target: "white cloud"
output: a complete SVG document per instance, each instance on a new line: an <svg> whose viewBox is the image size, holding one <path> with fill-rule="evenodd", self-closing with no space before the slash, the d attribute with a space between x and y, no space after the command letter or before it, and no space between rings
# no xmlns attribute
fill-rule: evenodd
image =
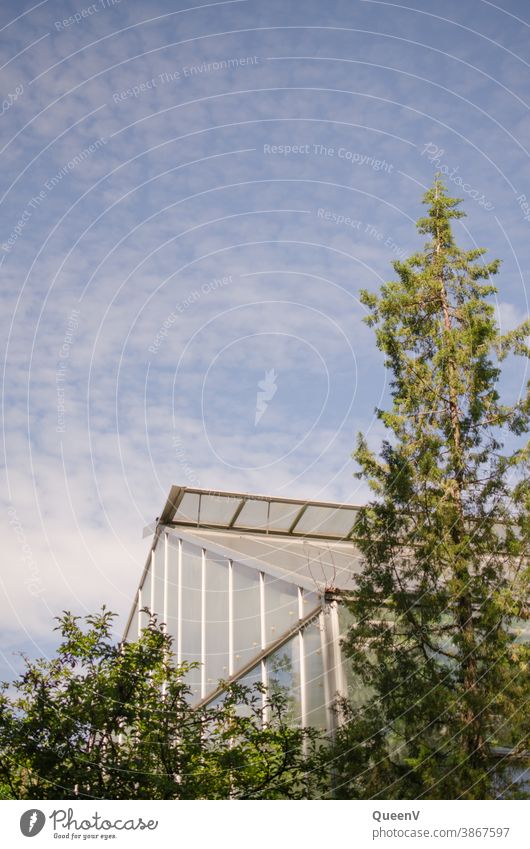
<svg viewBox="0 0 530 849"><path fill-rule="evenodd" d="M385 369L357 297L361 287L373 289L394 276L390 261L422 245L411 222L419 216L420 185L429 183L433 170L420 151L432 140L470 182L482 188L495 205L495 215L466 198L468 236L504 259L498 310L504 331L527 315L528 226L515 197L527 188L528 163L524 154L526 113L510 88L519 89L521 62L503 49L415 13L392 8L382 27L377 5L340 3L326 9L317 2L291 6L275 1L262 5L240 3L187 11L162 2L149 6L124 2L60 33L53 22L76 11L75 3L44 4L9 27L0 52L0 65L48 32L47 36L5 67L4 88L9 92L22 83L24 92L5 112L0 133L2 152L3 244L26 212L24 225L2 263L2 336L6 343L4 396L8 490L5 502L4 645L48 646L49 618L65 607L92 611L103 601L123 612L128 608L147 550L141 527L157 515L173 482L308 497L364 501L367 487L352 478L354 432L368 429L375 444L383 433L372 412L386 390ZM278 390L256 430L254 424L257 383L272 366L278 372ZM516 22L491 7L479 22L491 34L501 20L505 45L521 46ZM256 54L257 64L183 77L183 67ZM112 96L166 72L181 72L181 77L117 101ZM36 562L45 592L32 597L23 578L30 562ZM15 508L34 561L29 561L9 521L8 506ZM321 219L320 207L361 221L358 230ZM265 155L264 144L309 146L309 153ZM62 372L61 355L72 309L80 312ZM153 354L149 348L172 311L177 317ZM231 283L202 295L203 284L231 274ZM373 159L361 165L338 155L340 148ZM10 1L1 9L4 24L21 11ZM106 144L69 166L90 145L103 138ZM58 402L64 403L64 432L58 432ZM461 4L453 4L451 13L468 20ZM63 177L49 190L45 183L60 172ZM444 91L419 78L443 84Z"/></svg>

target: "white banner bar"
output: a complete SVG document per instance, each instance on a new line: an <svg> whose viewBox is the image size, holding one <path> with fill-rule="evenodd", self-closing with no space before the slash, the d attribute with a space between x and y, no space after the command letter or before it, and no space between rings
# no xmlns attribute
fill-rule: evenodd
<svg viewBox="0 0 530 849"><path fill-rule="evenodd" d="M125 847L149 847L214 846L220 849L263 849L295 847L306 849L323 849L333 843L348 849L386 849L390 847L487 847L491 849L521 849L530 845L529 834L530 803L526 801L484 801L372 802L340 801L265 802L261 801L97 801L2 802L3 846L10 847L28 846L28 838L36 837L35 847L58 846L65 842L87 845L96 842Z"/></svg>

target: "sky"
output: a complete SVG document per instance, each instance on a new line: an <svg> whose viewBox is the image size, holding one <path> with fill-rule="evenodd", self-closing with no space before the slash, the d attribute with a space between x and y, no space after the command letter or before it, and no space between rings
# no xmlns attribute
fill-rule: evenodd
<svg viewBox="0 0 530 849"><path fill-rule="evenodd" d="M390 3L377 0L232 0L206 3L126 0L7 2L0 6L1 107L0 112L0 243L3 451L0 676L8 679L21 667L20 650L35 658L53 651L52 619L66 609L83 616L105 605L120 615L115 628L121 634L150 542L141 531L160 514L171 484L358 503L369 498L364 482L357 480L351 453L360 430L376 449L385 435L374 411L388 400L388 376L358 296L361 289L376 290L394 275L391 263L423 247L414 223L422 213L421 197L440 169L452 194L463 198L467 216L454 228L461 246L483 246L502 261L496 306L503 331L527 318L530 247L530 9L524 0ZM509 362L503 385L509 399L517 399L527 377L519 366Z"/></svg>

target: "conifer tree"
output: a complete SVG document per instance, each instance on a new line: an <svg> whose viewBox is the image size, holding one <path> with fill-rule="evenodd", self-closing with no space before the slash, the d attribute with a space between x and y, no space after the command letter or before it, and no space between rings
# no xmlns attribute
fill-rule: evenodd
<svg viewBox="0 0 530 849"><path fill-rule="evenodd" d="M367 694L361 706L346 708L347 720L338 735L336 752L336 794L352 798L493 798L524 793L514 779L528 766L530 697L530 650L517 632L528 627L530 513L529 452L530 386L511 405L501 400L501 362L508 356L529 357L530 321L502 336L492 300L497 291L491 281L499 269L499 261L484 262L485 249L463 250L456 245L451 223L465 215L437 177L423 199L429 212L418 221L418 231L429 238L423 249L406 260L392 263L398 279L383 285L378 295L364 290L361 296L391 377L392 409L377 412L390 434L377 457L371 450L361 434L354 456L375 497L360 513L356 533L364 564L350 607L353 621L345 643L356 683Z"/></svg>

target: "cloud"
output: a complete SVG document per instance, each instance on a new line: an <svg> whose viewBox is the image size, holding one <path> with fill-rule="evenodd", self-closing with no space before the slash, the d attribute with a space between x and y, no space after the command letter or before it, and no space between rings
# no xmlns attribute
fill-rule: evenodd
<svg viewBox="0 0 530 849"><path fill-rule="evenodd" d="M375 289L395 275L390 263L423 245L412 224L421 212L419 199L435 168L421 152L430 141L444 150L445 161L493 202L492 213L464 194L467 218L458 236L504 258L498 308L503 330L527 315L528 224L517 195L530 193L528 181L521 25L501 9L483 6L479 22L461 4L451 3L443 13L452 23L414 11L368 3L224 3L195 7L159 1L150 5L123 1L61 28L55 23L80 13L81 3L42 4L10 24L22 12L13 1L2 6L4 90L18 97L4 104L0 132L3 229L1 251L6 493L3 503L5 567L3 578L5 655L16 645L48 650L51 617L67 606L84 613L104 602L123 613L129 608L147 547L140 532L159 512L172 482L307 497L364 501L367 487L352 478L351 450L357 430L368 431L375 447L384 434L372 411L389 393L383 363L359 302L359 288ZM256 427L254 421L258 382L274 367L278 389ZM28 582L36 568L43 593L32 595ZM520 374L515 370L506 385L519 386Z"/></svg>

